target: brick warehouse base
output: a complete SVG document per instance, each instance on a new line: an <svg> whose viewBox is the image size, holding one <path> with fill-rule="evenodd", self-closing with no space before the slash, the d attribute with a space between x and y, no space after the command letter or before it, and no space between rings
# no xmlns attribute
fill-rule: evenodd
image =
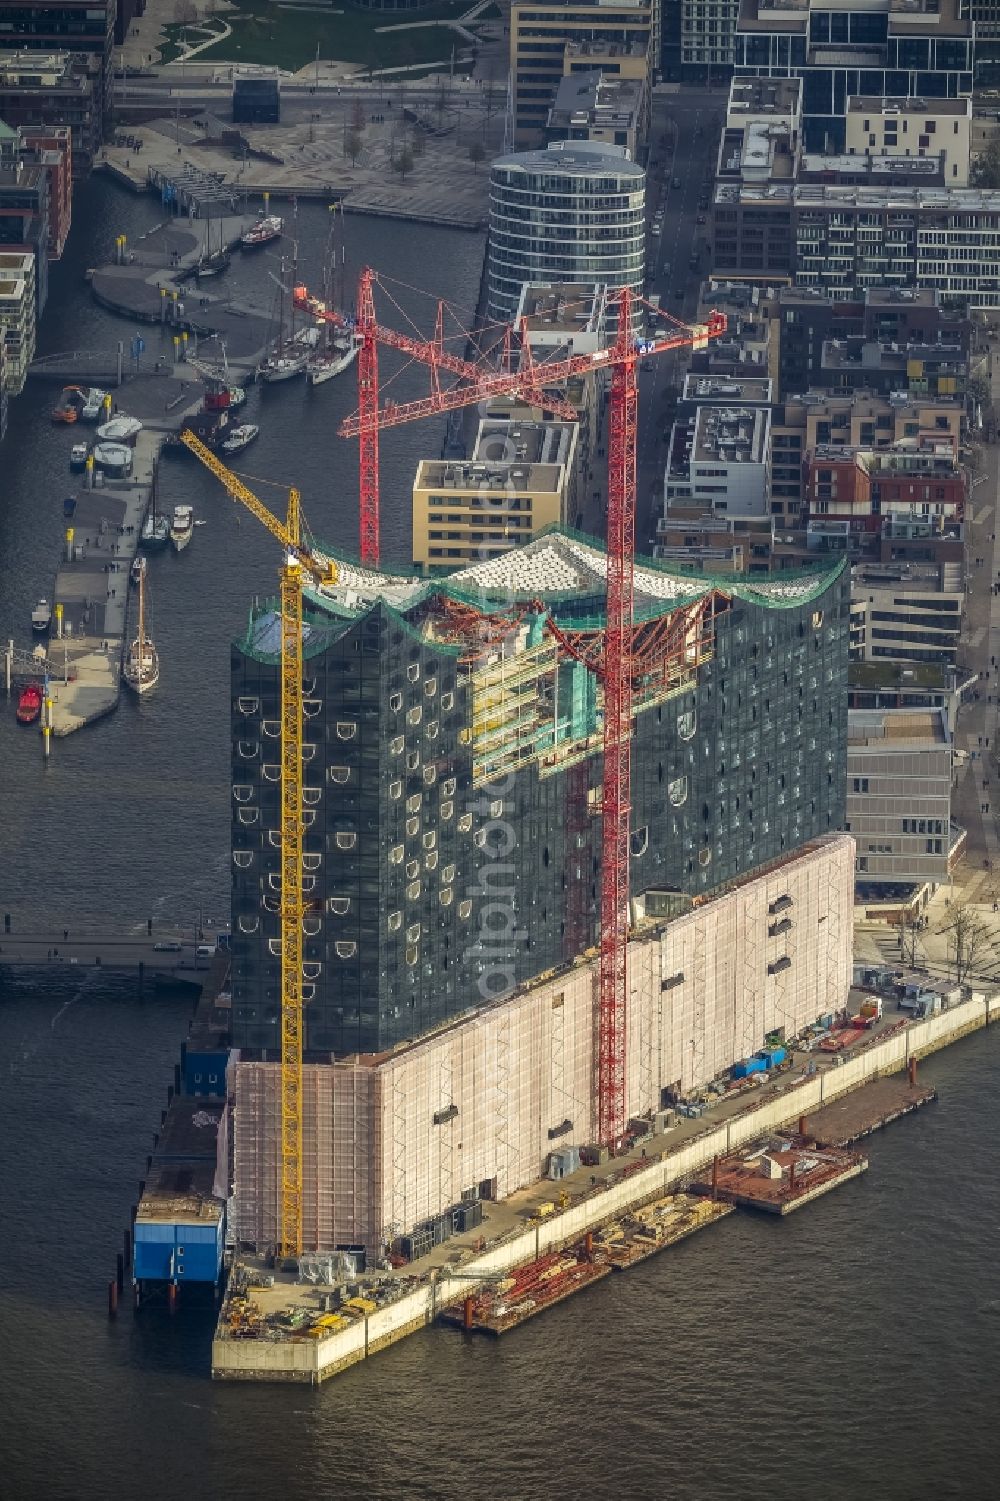
<svg viewBox="0 0 1000 1501"><path fill-rule="evenodd" d="M494 1177L500 1198L541 1177L549 1151L594 1139L594 992L598 959L593 951L570 968L384 1056L305 1066L304 1075L304 1248L313 1251L362 1242L375 1253L391 1238L452 1206L468 1188ZM787 1036L844 1005L851 980L854 842L847 834L817 840L793 856L670 923L652 925L631 943L627 1040L629 1117L659 1109L663 1087L690 1091L762 1045L768 1032L783 1027ZM277 1239L280 1068L274 1063L238 1062L235 1066L235 1231L238 1241L264 1248Z"/></svg>

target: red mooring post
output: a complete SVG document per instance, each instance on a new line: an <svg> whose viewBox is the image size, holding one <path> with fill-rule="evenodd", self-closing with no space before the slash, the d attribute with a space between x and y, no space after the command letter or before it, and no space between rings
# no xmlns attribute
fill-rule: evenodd
<svg viewBox="0 0 1000 1501"><path fill-rule="evenodd" d="M474 1299L472 1295L467 1295L464 1300L463 1311L463 1328L467 1331L471 1331L473 1327L473 1319Z"/></svg>
<svg viewBox="0 0 1000 1501"><path fill-rule="evenodd" d="M585 1248L585 1254L588 1261L593 1261L593 1233L590 1231L586 1231L584 1246Z"/></svg>
<svg viewBox="0 0 1000 1501"><path fill-rule="evenodd" d="M807 1117L804 1115L800 1115L798 1123L798 1134L803 1137L806 1137Z"/></svg>
<svg viewBox="0 0 1000 1501"><path fill-rule="evenodd" d="M915 1055L911 1055L908 1061L908 1080L911 1087L916 1086L917 1068L917 1059Z"/></svg>
<svg viewBox="0 0 1000 1501"><path fill-rule="evenodd" d="M176 1283L172 1282L168 1284L168 1306L171 1316L176 1312L178 1288Z"/></svg>
<svg viewBox="0 0 1000 1501"><path fill-rule="evenodd" d="M111 1278L108 1284L108 1315L110 1319L116 1317L118 1308L118 1286L116 1278Z"/></svg>

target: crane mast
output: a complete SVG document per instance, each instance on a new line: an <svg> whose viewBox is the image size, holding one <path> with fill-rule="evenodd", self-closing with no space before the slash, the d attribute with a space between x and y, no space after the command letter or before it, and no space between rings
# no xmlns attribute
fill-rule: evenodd
<svg viewBox="0 0 1000 1501"><path fill-rule="evenodd" d="M278 1241L282 1257L299 1257L303 1247L302 1212L302 1107L304 914L303 875L304 818L303 813L303 585L305 575L320 583L336 583L337 569L331 560L318 558L303 544L299 492L291 489L284 524L192 432L183 429L180 439L222 483L231 497L247 508L283 546L284 556L280 588L281 638L281 782L280 786L281 886L279 909L281 956L280 1041L281 1045L280 1176L280 1202L278 1208Z"/></svg>

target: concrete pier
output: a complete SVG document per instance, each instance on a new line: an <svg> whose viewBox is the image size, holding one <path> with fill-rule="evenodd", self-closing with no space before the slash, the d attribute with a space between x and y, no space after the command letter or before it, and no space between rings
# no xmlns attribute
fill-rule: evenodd
<svg viewBox="0 0 1000 1501"><path fill-rule="evenodd" d="M237 245L243 232L256 222L256 215L227 215L208 219L180 217L167 219L133 243L123 245L118 259L96 269L91 278L91 293L101 306L136 323L157 324L179 334L183 329L196 336L220 335L225 341L229 362L255 369L267 341L270 308L232 300L225 273L199 281L194 276L195 268L208 247L217 249L220 241L231 248Z"/></svg>
<svg viewBox="0 0 1000 1501"><path fill-rule="evenodd" d="M232 1312L224 1302L212 1350L212 1372L214 1379L319 1383L434 1321L444 1307L456 1304L500 1274L549 1250L561 1248L613 1218L660 1197L705 1170L715 1158L752 1143L880 1077L907 1069L912 1058L926 1056L996 1021L1000 1010L997 998L976 992L966 1001L924 1021L908 1024L845 1063L792 1081L771 1097L748 1105L720 1120L714 1111L696 1123L694 1136L644 1137L643 1159L611 1164L606 1179L581 1169L592 1180L590 1188L574 1186L573 1175L561 1182L571 1197L567 1208L524 1222L554 1188L548 1181L520 1191L503 1204L488 1206L484 1237L478 1232L455 1236L431 1254L439 1259L431 1268L419 1261L401 1268L399 1294L349 1326L315 1338L269 1322L266 1339L231 1335ZM319 1315L323 1291L275 1271L272 1286L262 1286L269 1274L255 1271L253 1258L240 1258L240 1278L253 1284L253 1300L266 1316L294 1306ZM499 1222L511 1227L498 1236L493 1227ZM449 1277L450 1263L461 1269L459 1277Z"/></svg>

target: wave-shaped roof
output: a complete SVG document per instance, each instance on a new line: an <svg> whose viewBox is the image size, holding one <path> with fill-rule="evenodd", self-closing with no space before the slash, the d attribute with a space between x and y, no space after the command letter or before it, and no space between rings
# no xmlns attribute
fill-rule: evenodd
<svg viewBox="0 0 1000 1501"><path fill-rule="evenodd" d="M310 589L311 598L336 614L352 616L363 614L379 600L404 613L434 594L442 594L488 611L539 599L557 614L564 607L605 595L608 558L604 546L594 538L556 524L509 552L429 578L402 570L375 570L318 545L315 550L338 564L338 584ZM698 573L658 560L636 557L634 616L639 620L659 615L716 591L768 608L787 608L800 605L822 594L845 567L842 559L834 567L749 577Z"/></svg>

